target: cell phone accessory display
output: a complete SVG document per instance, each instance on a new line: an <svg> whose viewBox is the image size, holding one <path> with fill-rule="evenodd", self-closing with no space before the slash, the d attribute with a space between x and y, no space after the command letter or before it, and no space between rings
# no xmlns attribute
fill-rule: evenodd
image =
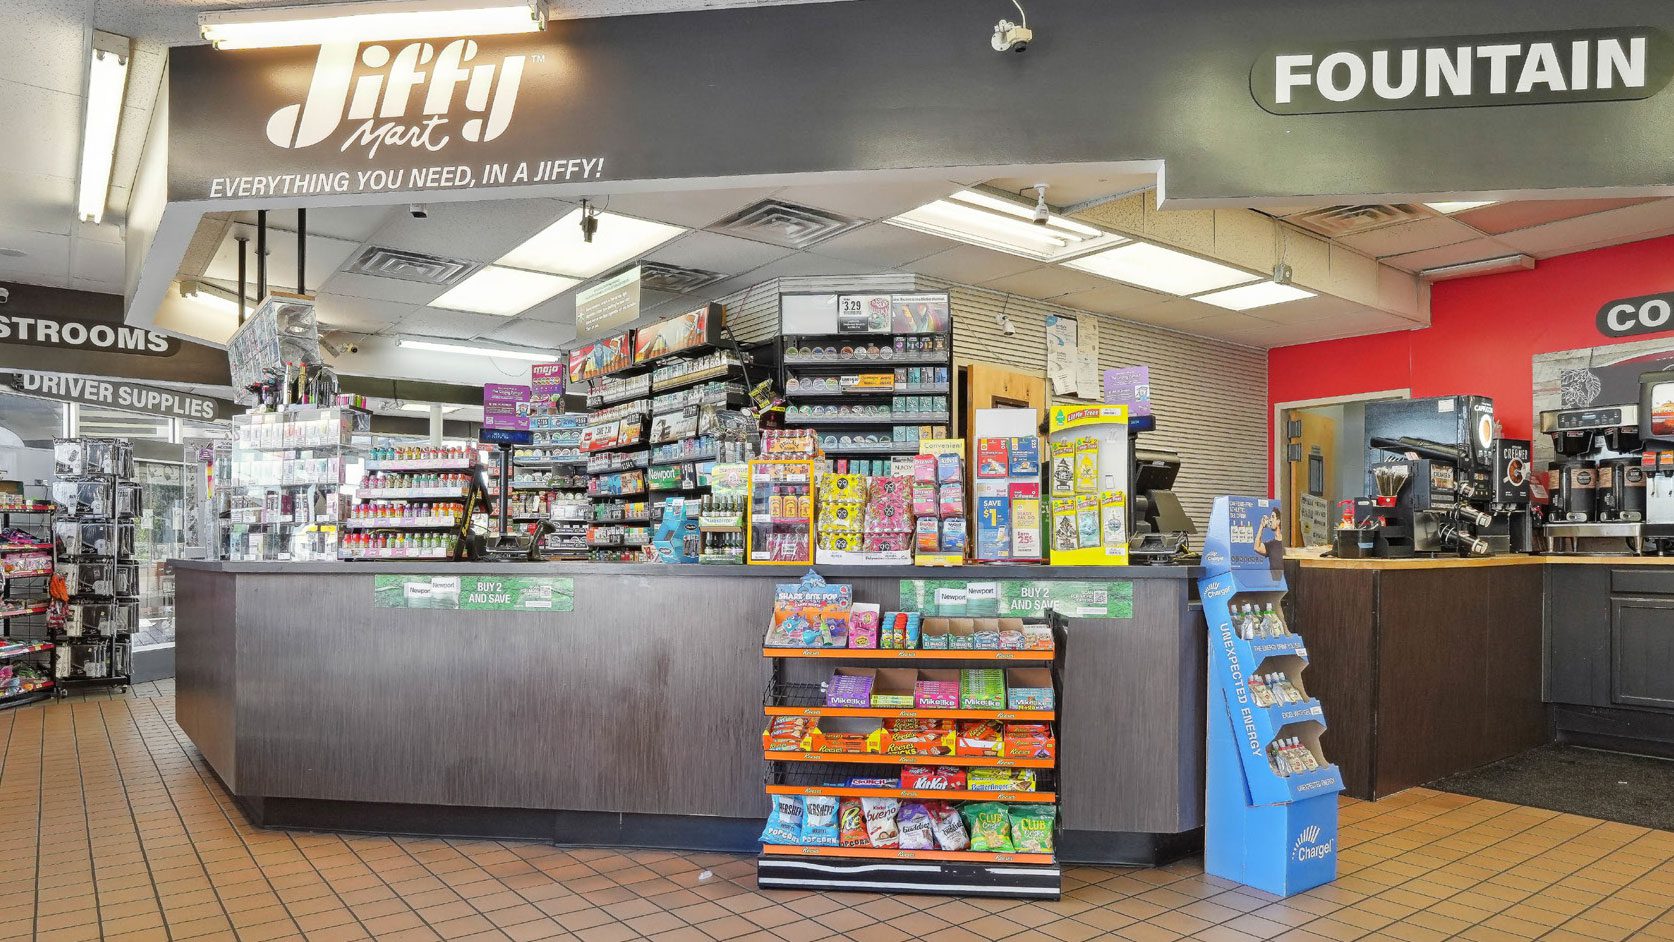
<svg viewBox="0 0 1674 942"><path fill-rule="evenodd" d="M370 432L370 414L348 406L321 408L295 407L279 412L250 413L233 417L234 441L224 475L218 465L216 489L226 493L225 517L220 523L220 553L228 560L294 561L339 559L342 538L366 532L345 527L350 502L345 484L346 465L365 454L354 436ZM397 478L415 484L449 472L424 465L436 463L404 450L391 449L377 460L403 469L382 468L367 475L375 483L393 483ZM363 481L360 497L367 497L367 482Z"/></svg>
<svg viewBox="0 0 1674 942"><path fill-rule="evenodd" d="M18 493L0 493L0 709L21 705L52 696L55 683L52 672L55 644L50 639L47 616L52 603L49 592L54 573L51 532L54 505L44 494L28 495L20 488Z"/></svg>
<svg viewBox="0 0 1674 942"><path fill-rule="evenodd" d="M1046 645L1029 650L926 650L916 646L884 647L879 636L879 605L853 601L852 586L828 584L812 571L801 582L779 585L762 655L770 660L770 681L763 698L762 749L769 768L765 788L768 813L757 863L759 888L948 894L1053 899L1062 894L1056 851L1061 836L1058 733L1066 632L1061 617L1036 626ZM893 626L919 614L891 612L881 618Z"/></svg>
<svg viewBox="0 0 1674 942"><path fill-rule="evenodd" d="M54 505L60 512L50 521L55 571L49 584L45 626L53 646L52 680L60 696L75 685L108 685L126 687L130 682L132 639L140 624L134 517L142 508L142 490L132 479L134 467L130 443L115 439L75 438L54 441L55 480L52 486Z"/></svg>
<svg viewBox="0 0 1674 942"><path fill-rule="evenodd" d="M1320 737L1327 727L1321 703L1308 695L1304 676L1309 657L1302 638L1285 623L1281 604L1288 588L1282 572L1279 502L1265 498L1216 497L1203 552L1205 575L1198 584L1209 632L1210 667L1205 826L1205 871L1211 874L1285 897L1335 880L1336 874L1338 794L1342 789L1341 775L1322 753Z"/></svg>

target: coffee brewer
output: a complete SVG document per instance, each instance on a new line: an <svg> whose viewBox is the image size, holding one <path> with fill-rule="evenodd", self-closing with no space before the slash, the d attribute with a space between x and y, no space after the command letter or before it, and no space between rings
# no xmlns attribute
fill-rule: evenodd
<svg viewBox="0 0 1674 942"><path fill-rule="evenodd" d="M1399 457L1376 464L1370 469L1378 496L1356 499L1353 513L1362 530L1375 526L1371 555L1390 557L1448 554L1483 556L1506 551L1510 535L1504 530L1493 532L1497 517L1489 509L1494 494L1487 472L1469 466L1470 460L1465 448L1413 437L1372 437L1369 445Z"/></svg>
<svg viewBox="0 0 1674 942"><path fill-rule="evenodd" d="M1547 466L1546 482L1551 500L1542 529L1550 551L1568 553L1639 551L1647 509L1649 475L1644 464L1639 405L1625 404L1582 409L1549 410L1540 414L1540 429L1552 439L1556 459Z"/></svg>

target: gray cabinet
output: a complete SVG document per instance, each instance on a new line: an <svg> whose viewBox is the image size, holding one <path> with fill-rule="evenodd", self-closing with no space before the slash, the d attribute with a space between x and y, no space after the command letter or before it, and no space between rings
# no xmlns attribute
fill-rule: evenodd
<svg viewBox="0 0 1674 942"><path fill-rule="evenodd" d="M1552 703L1602 707L1610 705L1611 644L1609 630L1611 595L1611 567L1583 564L1554 564L1545 567L1547 607L1545 683L1545 699Z"/></svg>
<svg viewBox="0 0 1674 942"><path fill-rule="evenodd" d="M1613 668L1610 695L1612 705L1674 710L1674 598L1614 598L1611 602L1609 637L1611 642Z"/></svg>

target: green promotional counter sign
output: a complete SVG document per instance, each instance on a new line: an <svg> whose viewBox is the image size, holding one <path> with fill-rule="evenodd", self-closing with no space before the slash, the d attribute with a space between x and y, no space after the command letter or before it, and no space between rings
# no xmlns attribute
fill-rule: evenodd
<svg viewBox="0 0 1674 942"><path fill-rule="evenodd" d="M1073 581L1033 581L901 580L900 591L902 609L934 616L971 617L1040 617L1049 608L1071 617L1128 619L1133 617L1133 582L1126 580Z"/></svg>
<svg viewBox="0 0 1674 942"><path fill-rule="evenodd" d="M486 575L375 575L375 606L382 608L438 609L448 610L573 612L573 579L568 577L537 577Z"/></svg>

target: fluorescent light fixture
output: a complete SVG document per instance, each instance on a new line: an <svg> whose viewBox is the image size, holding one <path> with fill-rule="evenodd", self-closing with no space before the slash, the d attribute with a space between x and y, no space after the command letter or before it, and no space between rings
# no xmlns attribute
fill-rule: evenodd
<svg viewBox="0 0 1674 942"><path fill-rule="evenodd" d="M1127 243L1127 238L1086 225L1056 214L1050 214L1044 226L1032 222L1034 207L976 190L964 190L885 221L891 225L1046 262L1058 261L1097 249Z"/></svg>
<svg viewBox="0 0 1674 942"><path fill-rule="evenodd" d="M1440 202L1425 203L1426 206L1439 213L1449 215L1495 204L1499 201L1444 201Z"/></svg>
<svg viewBox="0 0 1674 942"><path fill-rule="evenodd" d="M535 32L544 29L547 18L546 0L374 0L366 2L219 11L200 14L198 20L201 36L219 49L242 49L409 40L444 37L474 37Z"/></svg>
<svg viewBox="0 0 1674 942"><path fill-rule="evenodd" d="M199 305L210 308L219 314L237 317L239 312L239 307L236 299L224 296L200 285L194 292L186 295L187 300ZM251 313L256 305L247 304L245 309L246 313Z"/></svg>
<svg viewBox="0 0 1674 942"><path fill-rule="evenodd" d="M448 343L401 338L396 342L399 347L411 349L474 356L522 360L532 362L552 362L557 358L553 352L532 352L499 348L479 347Z"/></svg>
<svg viewBox="0 0 1674 942"><path fill-rule="evenodd" d="M412 403L408 403L397 407L402 411L430 414L432 408L432 404ZM463 407L455 405L439 405L443 414L456 412Z"/></svg>
<svg viewBox="0 0 1674 942"><path fill-rule="evenodd" d="M121 118L132 40L109 33L95 32L92 46L78 192L78 215L80 219L97 224L102 221L108 197L117 133Z"/></svg>
<svg viewBox="0 0 1674 942"><path fill-rule="evenodd" d="M1196 296L1192 299L1234 311L1244 311L1314 297L1315 293L1290 285L1283 285L1270 281L1256 283Z"/></svg>
<svg viewBox="0 0 1674 942"><path fill-rule="evenodd" d="M432 307L499 316L514 316L580 283L578 279L493 265L483 268L471 275L430 303Z"/></svg>
<svg viewBox="0 0 1674 942"><path fill-rule="evenodd" d="M1523 254L1505 256L1425 269L1418 273L1420 280L1429 282L1521 270L1533 270L1536 266L1536 260L1531 256Z"/></svg>
<svg viewBox="0 0 1674 942"><path fill-rule="evenodd" d="M581 224L583 210L578 208L567 214L500 258L498 264L518 268L586 279L617 267L686 232L684 228L606 212L596 214L598 226L591 243L584 240Z"/></svg>
<svg viewBox="0 0 1674 942"><path fill-rule="evenodd" d="M1193 295L1257 281L1261 276L1184 253L1145 243L1135 243L1065 262L1068 267L1155 291L1182 296Z"/></svg>

